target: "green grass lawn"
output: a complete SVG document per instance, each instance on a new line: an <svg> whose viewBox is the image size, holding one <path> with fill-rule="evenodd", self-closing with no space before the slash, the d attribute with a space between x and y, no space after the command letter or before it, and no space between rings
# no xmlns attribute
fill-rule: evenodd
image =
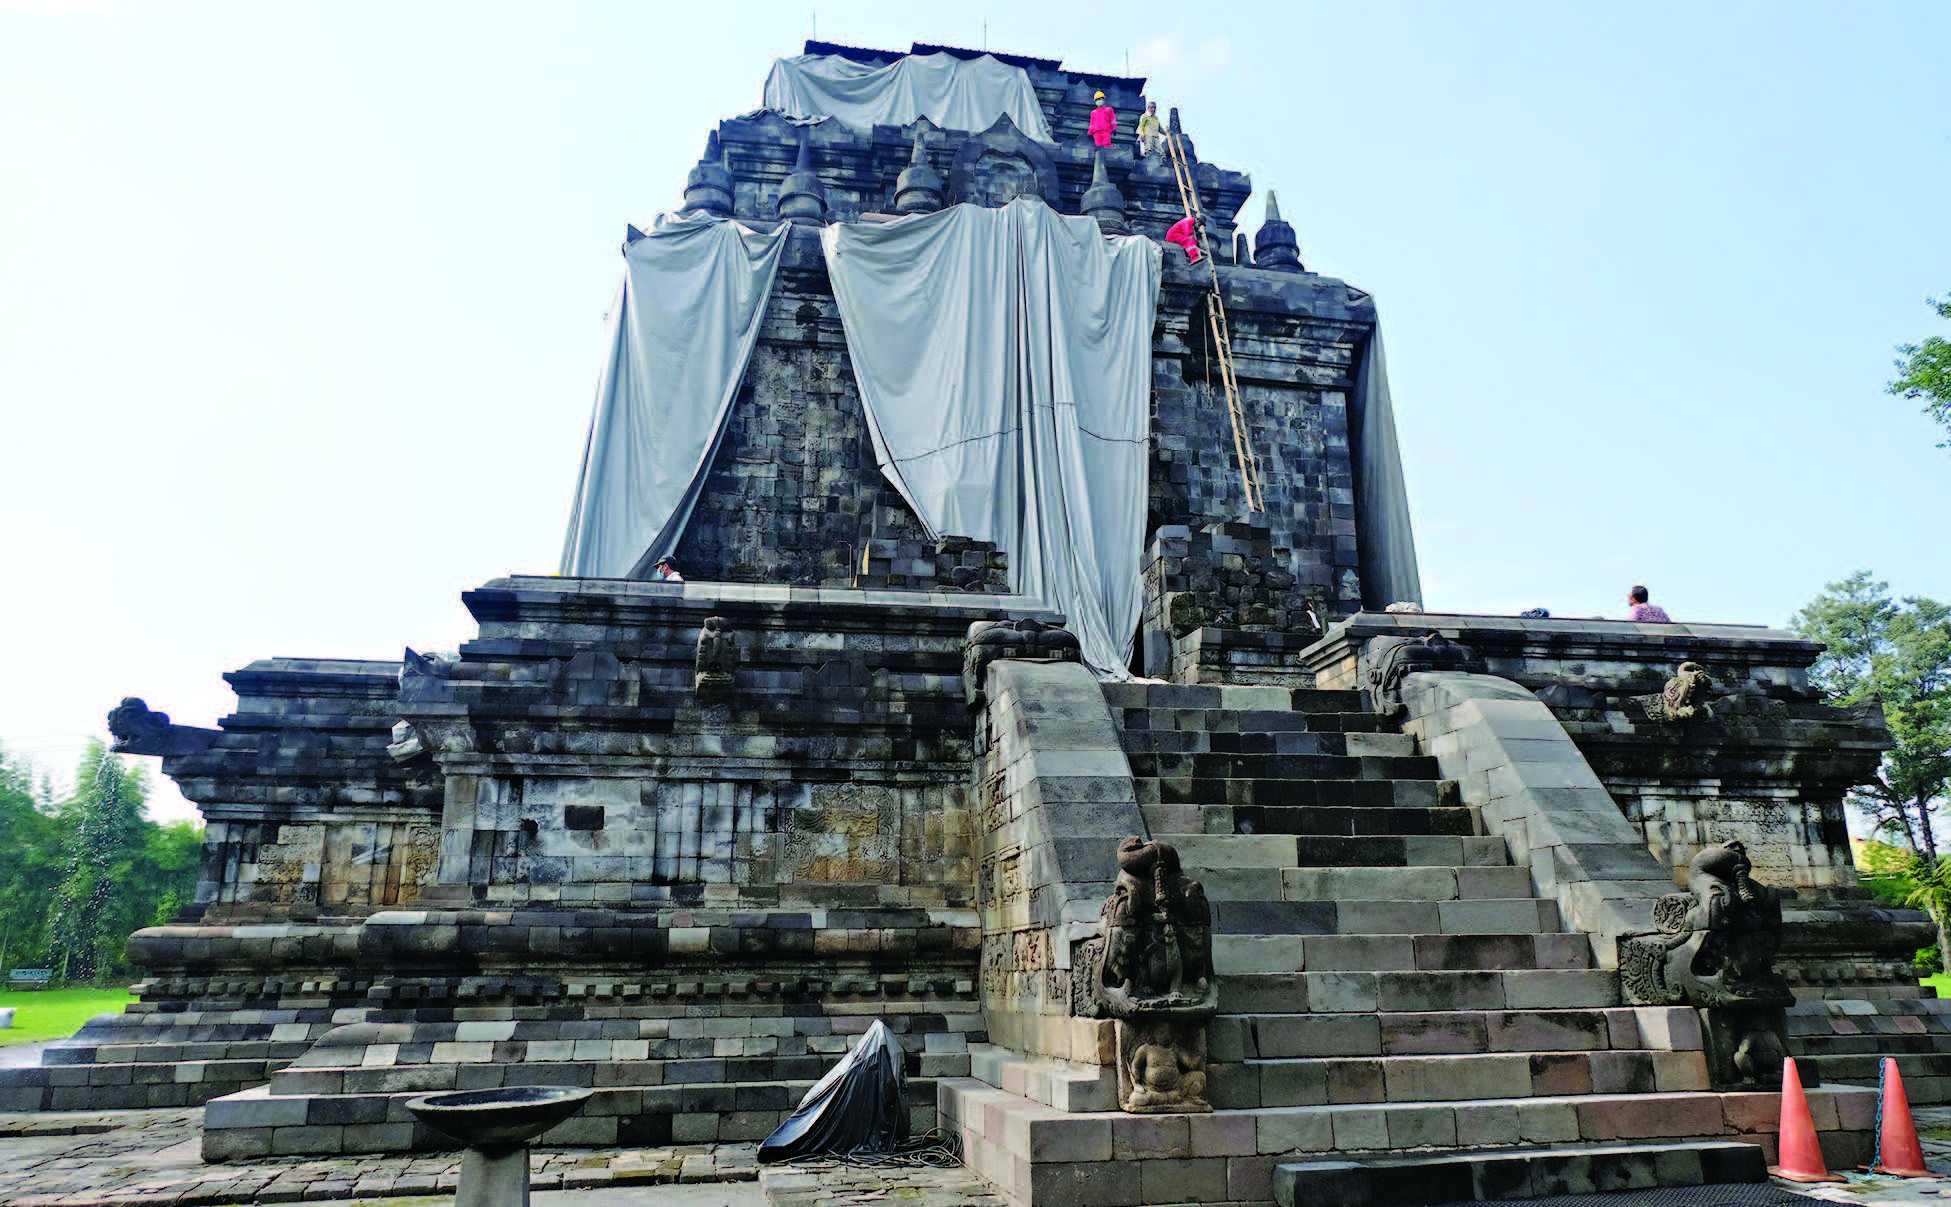
<svg viewBox="0 0 1951 1207"><path fill-rule="evenodd" d="M25 991L0 989L0 1008L14 1008L14 1026L0 1031L0 1046L37 1042L70 1036L96 1014L120 1011L134 997L124 989L83 987Z"/></svg>
<svg viewBox="0 0 1951 1207"><path fill-rule="evenodd" d="M1942 973L1921 979L1920 985L1934 988L1940 998L1951 999L1951 974Z"/></svg>

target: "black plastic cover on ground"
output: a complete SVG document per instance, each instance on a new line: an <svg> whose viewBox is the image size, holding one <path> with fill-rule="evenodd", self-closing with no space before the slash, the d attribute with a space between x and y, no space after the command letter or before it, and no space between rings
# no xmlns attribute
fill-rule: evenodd
<svg viewBox="0 0 1951 1207"><path fill-rule="evenodd" d="M810 1089L794 1112L759 1146L758 1161L765 1164L812 1156L894 1152L908 1132L901 1046L884 1024L876 1020L854 1048Z"/></svg>

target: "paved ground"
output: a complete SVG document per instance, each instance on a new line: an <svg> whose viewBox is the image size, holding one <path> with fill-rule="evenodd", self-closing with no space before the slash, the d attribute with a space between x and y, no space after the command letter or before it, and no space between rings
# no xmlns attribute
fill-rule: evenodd
<svg viewBox="0 0 1951 1207"><path fill-rule="evenodd" d="M204 1164L200 1157L199 1110L0 1115L0 1203L12 1207L130 1207L166 1204L182 1207L219 1204L321 1202L450 1194L458 1181L459 1154L267 1159L239 1165ZM737 1198L727 1194L725 1182L753 1183L758 1175L754 1144L537 1152L532 1159L532 1179L535 1190L628 1189L671 1183L712 1183L712 1189L646 1201L707 1205L762 1202L755 1184Z"/></svg>
<svg viewBox="0 0 1951 1207"><path fill-rule="evenodd" d="M220 1204L275 1203L341 1204L363 1199L371 1207L444 1207L458 1179L458 1155L266 1159L242 1165L207 1165L200 1160L197 1109L54 1114L0 1115L0 1207L213 1207ZM872 1168L832 1166L768 1168L762 1188L753 1144L638 1149L560 1150L535 1153L531 1165L538 1207L789 1207L1003 1207L1003 1200L966 1169ZM1797 1189L1820 1201L1864 1204L1951 1203L1951 1107L1918 1111L1928 1164L1946 1176L1912 1181L1854 1175L1844 1184Z"/></svg>

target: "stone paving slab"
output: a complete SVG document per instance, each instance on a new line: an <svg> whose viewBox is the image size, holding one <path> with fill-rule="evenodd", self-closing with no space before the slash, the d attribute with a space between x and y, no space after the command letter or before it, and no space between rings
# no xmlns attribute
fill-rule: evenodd
<svg viewBox="0 0 1951 1207"><path fill-rule="evenodd" d="M966 1168L836 1166L821 1162L817 1167L773 1166L762 1170L759 1180L769 1207L1007 1207L1007 1200L979 1175Z"/></svg>
<svg viewBox="0 0 1951 1207"><path fill-rule="evenodd" d="M451 1194L459 1179L460 1153L317 1158L268 1158L245 1164L205 1164L200 1155L201 1110L101 1112L58 1119L68 1132L34 1130L43 1116L0 1115L0 1205L7 1207L132 1207L136 1204L212 1207L218 1204L324 1202ZM531 1161L532 1184L539 1191L756 1180L758 1169L754 1143L534 1152Z"/></svg>

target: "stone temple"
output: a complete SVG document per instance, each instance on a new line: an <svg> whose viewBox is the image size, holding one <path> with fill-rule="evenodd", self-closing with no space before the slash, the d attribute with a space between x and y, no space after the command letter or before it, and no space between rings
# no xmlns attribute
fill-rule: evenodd
<svg viewBox="0 0 1951 1207"><path fill-rule="evenodd" d="M111 719L120 750L154 756L209 822L197 903L131 939L140 1001L0 1079L0 1110L203 1105L206 1160L441 1147L402 1105L428 1089L592 1086L592 1105L542 1142L608 1146L760 1140L875 1019L902 1041L911 1129L944 1128L972 1168L1019 1204L1341 1202L1444 1187L1456 1199L1755 1178L1774 1150L1782 1054L1797 1057L1833 1168L1867 1157L1878 1056L1897 1056L1914 1101L1951 1101L1951 1025L1910 974L1909 952L1933 937L1921 914L1877 908L1855 882L1841 804L1888 744L1880 715L1827 708L1807 679L1817 647L1771 628L1383 611L1418 598L1371 298L1308 268L1272 201L1252 243L1235 229L1249 177L1202 159L1176 111L1166 117L1179 152L1135 153L1145 81L936 46L898 53L811 42L792 64L837 89L911 70L958 99L936 116L761 110L720 122L684 185L678 226L632 230L626 257L699 232L732 231L772 258L680 522L647 524L688 581L662 581L630 555L603 574L498 577L463 595L479 632L456 651L384 662L271 657L227 673L238 703L216 730L183 726L131 699ZM876 297L854 302L846 278L886 240L1004 220L1061 234L1080 256L1134 255L1156 281L1134 412L1128 522L1099 556L1131 567L1127 665L1095 667L1056 591L1029 593L1021 529L989 534L927 521L886 454L891 412L861 385ZM1207 261L1156 242L1186 213L1181 165L1203 214ZM933 302L980 315L1009 302L981 280ZM1111 147L1086 134L1097 90L1117 114Z"/></svg>

